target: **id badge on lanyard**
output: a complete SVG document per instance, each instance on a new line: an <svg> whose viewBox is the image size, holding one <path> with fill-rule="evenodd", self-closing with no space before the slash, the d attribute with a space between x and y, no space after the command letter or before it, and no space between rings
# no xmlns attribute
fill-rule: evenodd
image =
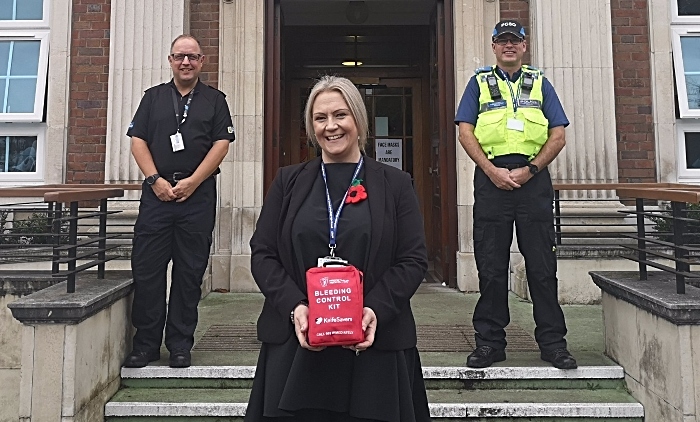
<svg viewBox="0 0 700 422"><path fill-rule="evenodd" d="M341 258L335 256L337 229L339 218L345 203L348 193L349 187L342 199L336 212L334 213L332 201L329 192L327 182L327 177L324 163L321 161L321 169L324 182L329 220L329 247L330 251L328 256L324 257L319 257L317 266L320 267L349 265L347 261ZM351 181L357 178L362 167L363 163L363 157L361 156L353 175Z"/></svg>
<svg viewBox="0 0 700 422"><path fill-rule="evenodd" d="M513 105L514 115L512 118L508 118L507 123L507 129L522 132L524 132L524 128L525 124L523 120L518 119L515 114L517 111L518 103L520 95L520 90L521 84L519 84L517 97L514 91L510 80L507 74L505 74L501 69L501 74L503 75L508 86L511 94L512 103ZM522 73L521 76L522 79Z"/></svg>
<svg viewBox="0 0 700 422"><path fill-rule="evenodd" d="M176 120L177 122L177 129L176 133L170 136L172 151L175 152L181 151L185 149L184 142L182 135L180 131L180 126L186 121L188 114L189 109L193 96L194 92L194 88L189 92L187 103L185 104L182 121L179 118L179 112L178 101L174 92L175 91L171 91Z"/></svg>

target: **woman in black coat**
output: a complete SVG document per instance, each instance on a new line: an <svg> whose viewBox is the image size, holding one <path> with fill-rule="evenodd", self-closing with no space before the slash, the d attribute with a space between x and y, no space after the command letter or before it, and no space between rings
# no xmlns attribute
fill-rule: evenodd
<svg viewBox="0 0 700 422"><path fill-rule="evenodd" d="M409 174L377 162L362 154L368 133L367 113L359 90L346 78L325 76L312 89L305 111L306 130L310 138L322 150L321 157L308 162L280 169L266 197L250 244L252 274L266 299L256 328L262 345L245 421L368 421L417 422L430 420L419 355L416 346L416 328L409 301L424 278L428 266L422 219ZM337 247L334 252L364 273L364 305L362 320L365 340L355 345L340 347L312 347L307 343L308 313L305 271L317 265L317 258L329 255L329 214L325 192L330 196L334 212L344 203L337 227ZM356 186L351 193L352 199L345 198L353 181ZM327 175L325 183L321 170L322 164Z"/></svg>

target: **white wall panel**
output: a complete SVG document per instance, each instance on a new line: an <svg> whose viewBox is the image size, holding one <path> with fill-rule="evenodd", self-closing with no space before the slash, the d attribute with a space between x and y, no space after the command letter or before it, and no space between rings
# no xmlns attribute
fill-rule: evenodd
<svg viewBox="0 0 700 422"><path fill-rule="evenodd" d="M215 255L246 255L250 253L248 244L253 232L256 217L262 205L263 195L263 150L264 144L263 129L264 69L264 42L265 2L258 0L238 0L230 3L222 2L220 6L220 54L219 83L220 89L227 94L236 133L236 140L232 145L226 160L229 165L220 177L221 215L228 215L229 221L221 221L218 229Z"/></svg>
<svg viewBox="0 0 700 422"><path fill-rule="evenodd" d="M567 129L567 144L564 150L549 168L555 181L581 183L617 182L617 147L616 138L610 0L531 0L531 25L533 32L530 41L533 65L539 67L554 86L563 105L571 124Z"/></svg>
<svg viewBox="0 0 700 422"><path fill-rule="evenodd" d="M454 22L454 54L456 110L466 85L476 69L483 66L492 64L495 60L491 48L491 35L494 25L499 21L500 11L498 1L480 0L455 0L453 4ZM460 291L478 291L477 275L473 251L472 233L473 221L473 183L474 163L467 155L458 142L456 147L457 191L458 241L457 263L458 269L457 281Z"/></svg>
<svg viewBox="0 0 700 422"><path fill-rule="evenodd" d="M680 160L677 154L678 143L676 131L675 101L674 96L675 87L672 75L674 71L672 57L671 25L672 17L668 0L649 0L648 5L648 13L650 28L651 68L652 106L654 117L654 127L656 143L657 174L660 182L678 182L678 169Z"/></svg>
<svg viewBox="0 0 700 422"><path fill-rule="evenodd" d="M172 75L167 58L172 40L177 36L185 32L189 18L186 6L186 0L162 0L157 2L136 0L121 0L111 2L109 93L107 130L107 143L105 174L106 181L124 183L142 181L142 176L130 152L130 140L125 134L145 90L154 85L170 80Z"/></svg>
<svg viewBox="0 0 700 422"><path fill-rule="evenodd" d="M52 0L50 4L50 42L47 96L47 120L45 158L45 183L50 184L64 183L67 148L67 131L69 119L68 100L70 96L70 65L72 0Z"/></svg>

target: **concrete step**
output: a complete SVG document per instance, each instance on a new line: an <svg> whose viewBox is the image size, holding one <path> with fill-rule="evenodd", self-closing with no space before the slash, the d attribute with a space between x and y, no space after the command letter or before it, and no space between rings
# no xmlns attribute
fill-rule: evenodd
<svg viewBox="0 0 700 422"><path fill-rule="evenodd" d="M591 420L600 421L643 421L644 412L642 406L634 401L624 389L574 390L546 389L534 390L515 389L494 391L482 390L449 389L445 390L428 390L431 418L455 421L474 421L483 420L494 421L515 419L524 420L542 420L553 421L560 420L570 422ZM145 389L127 388L119 391L105 409L106 420L110 422L159 421L177 420L182 417L189 421L240 421L244 415L250 389L231 389L151 388Z"/></svg>
<svg viewBox="0 0 700 422"><path fill-rule="evenodd" d="M551 367L493 367L481 369L437 366L433 367L422 367L427 389L536 389L540 388L557 389L607 389L622 388L624 384L624 370L618 366L582 366L575 370L561 370ZM142 368L122 368L121 374L123 387L137 388L250 388L255 372L255 366L194 366L187 368L170 368L166 366L149 366Z"/></svg>

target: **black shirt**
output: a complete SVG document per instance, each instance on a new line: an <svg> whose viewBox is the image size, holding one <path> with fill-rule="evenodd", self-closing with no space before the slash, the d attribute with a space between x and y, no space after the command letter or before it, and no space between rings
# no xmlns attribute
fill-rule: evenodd
<svg viewBox="0 0 700 422"><path fill-rule="evenodd" d="M158 173L162 175L169 175L175 172L193 173L204 159L215 141L226 139L232 142L235 138L230 112L223 93L199 81L196 84L186 120L179 126L185 149L173 153L170 137L178 130L178 123L182 120L184 108L190 94L181 97L172 79L170 82L157 85L146 90L127 132L127 136L135 136L146 141ZM173 100L173 93L179 108L179 118L176 118Z"/></svg>
<svg viewBox="0 0 700 422"><path fill-rule="evenodd" d="M317 266L317 259L329 255L329 219L323 179L320 170L309 194L303 203L294 221L292 229L292 242L296 258L302 274L306 272L309 268ZM351 264L356 266L360 271L364 271L369 254L371 221L368 199L355 203L345 204L340 216L337 229L337 243L336 256L347 260ZM345 193L350 186L357 163L331 163L326 165L329 192L335 214ZM358 176L360 180L364 179L365 170L364 165Z"/></svg>

